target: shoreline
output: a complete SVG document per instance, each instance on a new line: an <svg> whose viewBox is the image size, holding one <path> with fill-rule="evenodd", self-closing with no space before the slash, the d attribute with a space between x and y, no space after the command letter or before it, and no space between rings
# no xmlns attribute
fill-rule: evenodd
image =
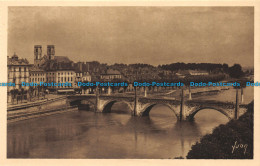
<svg viewBox="0 0 260 166"><path fill-rule="evenodd" d="M39 101L31 103L24 104L11 107L10 106L7 110L7 123L15 122L28 119L44 116L51 115L57 113L59 113L71 111L77 109L77 106L71 106L67 105L66 100L66 96L63 96L59 97L53 98L49 100Z"/></svg>
<svg viewBox="0 0 260 166"><path fill-rule="evenodd" d="M75 111L79 110L78 109L78 108L74 106L69 106L71 107L66 107L58 109L54 109L42 111L36 111L28 113L21 113L21 115L16 115L7 117L7 124L8 124L24 120L28 120L29 119L42 117L56 114L68 112Z"/></svg>

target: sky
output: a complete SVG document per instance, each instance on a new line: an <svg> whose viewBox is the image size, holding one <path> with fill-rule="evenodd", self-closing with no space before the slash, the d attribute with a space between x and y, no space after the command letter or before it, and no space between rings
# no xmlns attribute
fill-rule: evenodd
<svg viewBox="0 0 260 166"><path fill-rule="evenodd" d="M243 66L253 66L254 60L254 7L9 7L8 12L8 56L12 56L15 52L19 57L28 59L30 63L33 63L34 52L33 54L34 45L42 45L43 49L43 55L47 53L46 49L48 45L55 45L55 55L60 56L67 56L75 62L82 61L97 61L108 64L121 63L131 64L132 63L145 63L155 65L169 64L178 62L191 63L226 63L230 65L237 63Z"/></svg>

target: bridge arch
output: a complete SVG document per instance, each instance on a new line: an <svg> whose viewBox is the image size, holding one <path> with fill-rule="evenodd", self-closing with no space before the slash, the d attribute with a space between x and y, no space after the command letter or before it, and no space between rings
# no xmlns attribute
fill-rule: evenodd
<svg viewBox="0 0 260 166"><path fill-rule="evenodd" d="M191 112L187 117L188 120L193 120L195 115L200 111L205 109L209 109L217 111L221 113L226 116L230 121L232 118L228 113L228 112L221 108L215 107L198 107L200 108L195 108L194 111Z"/></svg>
<svg viewBox="0 0 260 166"><path fill-rule="evenodd" d="M126 101L116 100L110 100L106 102L105 102L101 108L102 112L107 113L111 112L111 110L112 106L116 103L123 103L127 105L131 112L133 111L133 109L130 103Z"/></svg>
<svg viewBox="0 0 260 166"><path fill-rule="evenodd" d="M77 100L66 100L69 102L70 106L78 105L81 104L81 100L79 99Z"/></svg>
<svg viewBox="0 0 260 166"><path fill-rule="evenodd" d="M179 116L175 109L172 108L169 104L157 103L154 103L150 104L142 109L142 113L141 111L142 116L149 116L149 114L151 110L154 106L159 105L165 106L169 108L170 108L171 112L172 110L174 114L177 118L177 120Z"/></svg>

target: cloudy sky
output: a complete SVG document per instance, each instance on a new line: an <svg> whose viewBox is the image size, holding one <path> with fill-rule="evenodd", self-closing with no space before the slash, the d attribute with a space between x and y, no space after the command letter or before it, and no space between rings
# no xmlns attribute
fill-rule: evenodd
<svg viewBox="0 0 260 166"><path fill-rule="evenodd" d="M67 56L74 61L91 61L96 60L101 62L110 64L117 63L146 63L154 65L182 62L188 63L191 62L227 63L232 66L235 63L239 63L243 66L253 66L254 36L254 9L251 7L9 7L8 18L8 55L12 56L14 52L20 57L26 58L33 64L33 49L34 45L43 45L43 54L46 54L46 48L48 44L55 44L56 56Z"/></svg>

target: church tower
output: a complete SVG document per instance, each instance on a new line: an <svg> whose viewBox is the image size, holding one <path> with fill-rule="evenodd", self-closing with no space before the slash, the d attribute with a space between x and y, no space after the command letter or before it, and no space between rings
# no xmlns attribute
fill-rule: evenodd
<svg viewBox="0 0 260 166"><path fill-rule="evenodd" d="M55 55L55 50L54 45L47 45L47 55L48 59L53 60Z"/></svg>
<svg viewBox="0 0 260 166"><path fill-rule="evenodd" d="M42 56L42 46L40 45L35 45L34 48L34 66L35 66L39 67Z"/></svg>

